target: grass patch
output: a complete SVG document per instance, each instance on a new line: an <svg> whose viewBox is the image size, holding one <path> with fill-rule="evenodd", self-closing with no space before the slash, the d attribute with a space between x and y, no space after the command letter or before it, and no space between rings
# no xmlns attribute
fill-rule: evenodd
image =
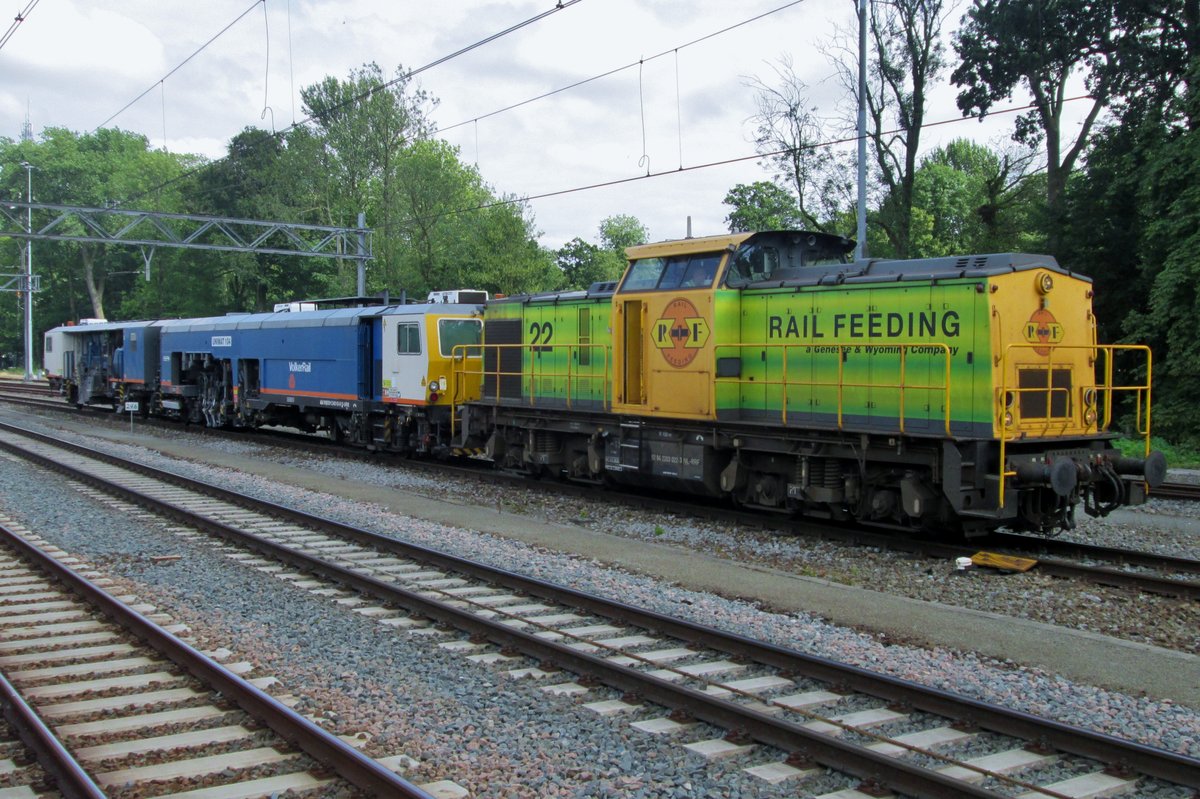
<svg viewBox="0 0 1200 799"><path fill-rule="evenodd" d="M1157 437L1151 437L1151 449L1160 451L1165 455L1169 467L1196 469L1200 468L1200 450L1186 446L1177 446ZM1113 442L1118 450L1124 455L1132 457L1142 457L1144 453L1144 441L1140 439L1121 438Z"/></svg>

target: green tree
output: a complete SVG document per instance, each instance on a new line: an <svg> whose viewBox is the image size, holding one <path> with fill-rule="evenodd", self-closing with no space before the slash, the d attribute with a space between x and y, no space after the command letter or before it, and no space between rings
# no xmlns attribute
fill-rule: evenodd
<svg viewBox="0 0 1200 799"><path fill-rule="evenodd" d="M629 247L645 244L648 239L648 229L633 215L618 214L604 218L599 226L600 243L604 248L618 253L623 262L625 258L624 250Z"/></svg>
<svg viewBox="0 0 1200 799"><path fill-rule="evenodd" d="M738 184L729 190L722 201L732 209L725 219L731 232L746 231L781 230L804 227L803 215L793 195L773 182L758 181L751 184Z"/></svg>
<svg viewBox="0 0 1200 799"><path fill-rule="evenodd" d="M974 0L953 43L961 63L951 76L954 84L962 88L956 102L965 115L985 116L996 103L1009 98L1020 85L1031 93L1035 109L1017 118L1014 138L1027 145L1043 144L1046 158L1046 198L1051 250L1057 250L1057 232L1061 219L1061 199L1071 174L1082 155L1101 111L1108 106L1126 83L1119 67L1113 1L1096 3L1073 0L1049 3L1039 0ZM1068 98L1067 83L1076 72L1082 72L1090 98L1085 116L1073 132L1064 131L1063 116Z"/></svg>
<svg viewBox="0 0 1200 799"><path fill-rule="evenodd" d="M267 221L312 222L318 212L297 204L305 201L304 183L309 173L302 162L312 154L304 150L294 151L289 144L306 140L303 134L287 140L263 130L248 127L231 140L226 156L201 172L195 185L194 202L207 213L219 216ZM239 310L269 310L275 302L326 296L334 291L339 265L332 260L260 253L210 253L205 259L209 274L218 277L228 305Z"/></svg>
<svg viewBox="0 0 1200 799"><path fill-rule="evenodd" d="M1140 245L1142 266L1161 265L1156 269L1143 269L1143 274L1151 280L1148 307L1131 312L1127 326L1136 339L1156 344L1155 422L1159 429L1176 439L1200 445L1200 429L1195 411L1195 400L1200 391L1200 256L1200 137L1177 134L1162 138L1153 151L1155 157L1147 162L1138 197L1141 223L1145 226Z"/></svg>
<svg viewBox="0 0 1200 799"><path fill-rule="evenodd" d="M895 256L903 259L911 256L913 193L929 91L946 65L941 33L951 9L941 0L895 0L888 3L871 3L868 31L873 58L870 63L866 95L868 122L867 134L884 195L874 221L886 234Z"/></svg>
<svg viewBox="0 0 1200 799"><path fill-rule="evenodd" d="M1031 191L1037 184L1029 178L1026 171L1031 161L1031 153L998 155L987 147L965 140L956 140L924 157L914 179L912 256L919 257L1029 249L1030 242L1022 236L1038 204Z"/></svg>
<svg viewBox="0 0 1200 799"><path fill-rule="evenodd" d="M564 276L564 288L585 289L596 282L616 280L621 276L625 263L624 257L612 249L600 247L576 237L569 241L555 252L555 264Z"/></svg>
<svg viewBox="0 0 1200 799"><path fill-rule="evenodd" d="M1091 275L1095 282L1095 306L1101 340L1149 343L1154 353L1154 430L1176 440L1200 443L1200 422L1194 412L1194 397L1200 387L1196 279L1200 276L1196 230L1200 229L1200 206L1195 187L1200 167L1195 131L1200 120L1200 97L1197 67L1200 56L1200 3L1196 0L1113 0L1110 44L1116 58L1090 57L1088 68L1103 71L1113 96L1112 108L1117 121L1097 130L1082 173L1067 181L1059 216L1062 245L1057 253L1065 267Z"/></svg>
<svg viewBox="0 0 1200 799"><path fill-rule="evenodd" d="M355 226L358 212L366 212L375 227L384 233L375 239L375 258L370 280L377 288L394 287L401 282L403 237L395 238L388 233L399 223L395 213L404 206L405 187L397 180L406 149L429 136L434 127L427 117L438 101L422 89L413 88L402 65L397 67L394 77L387 81L379 65L371 63L351 72L345 81L330 76L301 92L305 113L312 118L311 129L320 143L320 165L327 177L323 182L326 193L322 208L326 224Z"/></svg>
<svg viewBox="0 0 1200 799"><path fill-rule="evenodd" d="M853 205L850 176L853 167L844 154L824 145L830 137L825 131L825 124L810 105L808 87L795 73L791 56L785 56L772 66L776 78L769 83L755 76L746 83L754 91L757 110L753 118L757 125L755 132L755 147L763 156L763 163L771 172L776 187L785 194L791 195L795 211L788 211L790 221L786 226L822 231L832 230L831 223ZM771 229L767 227L756 227L757 222L735 222L727 218L732 229Z"/></svg>
<svg viewBox="0 0 1200 799"><path fill-rule="evenodd" d="M414 296L436 289L473 287L506 293L520 293L558 287L551 257L537 247L533 221L526 206L509 198L496 198L474 167L464 164L458 157L458 149L441 140L418 140L405 149L396 165L397 192L390 215L394 221L385 231L396 247L401 284Z"/></svg>
<svg viewBox="0 0 1200 799"><path fill-rule="evenodd" d="M37 202L98 208L131 197L139 198L138 206L148 210L183 211L177 178L199 159L150 149L147 138L112 128L81 135L62 128L47 128L36 141L0 143L0 162L3 183L10 196L24 196L26 179L20 162L33 164L34 198ZM110 309L119 309L130 294L143 290L140 283L145 268L141 253L127 245L35 243L34 271L41 277L43 290L34 302L42 309L37 325L47 318L47 327L84 316L105 317ZM180 253L157 253L155 263L170 264L182 262ZM61 227L59 232L82 233L83 228L73 221Z"/></svg>

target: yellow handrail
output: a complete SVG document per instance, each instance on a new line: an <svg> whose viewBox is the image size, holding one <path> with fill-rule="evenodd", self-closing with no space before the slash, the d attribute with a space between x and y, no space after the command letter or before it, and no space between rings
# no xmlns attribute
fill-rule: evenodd
<svg viewBox="0 0 1200 799"><path fill-rule="evenodd" d="M537 402L536 389L538 380L565 378L566 407L571 408L576 400L571 394L584 392L583 385L599 381L599 391L593 388L591 392L599 394L602 410L611 409L611 380L608 344L574 344L482 344L458 345L452 349L453 366L451 373L451 439L455 437L459 406L469 400L462 394L468 377L477 376L481 382L488 377L494 378L498 396L501 377L519 377L525 388L523 392L530 406ZM524 368L524 356L520 371L505 371L500 368L502 351L529 352L531 369ZM548 351L566 351L566 371L542 367L542 359L533 356ZM601 370L585 366L589 373L582 373L578 363L579 354L586 351L592 358L599 351ZM495 369L485 369L487 357L483 357L490 350L495 359ZM468 350L474 351L468 360L466 356Z"/></svg>
<svg viewBox="0 0 1200 799"><path fill-rule="evenodd" d="M789 406L788 389L792 387L807 387L812 389L831 388L837 391L837 430L844 430L845 389L897 389L899 394L898 433L905 433L905 406L907 393L913 391L941 391L943 398L943 423L946 436L951 435L951 400L950 396L951 354L949 345L938 342L917 342L880 345L844 344L751 343L719 344L714 355L719 359L721 350L737 350L739 362L743 361L740 350L781 350L780 378L759 380L737 377L715 377L713 394L721 383L758 387L765 386L780 386L781 424L788 424ZM849 382L845 381L845 365L848 355L894 355L893 349L899 349L898 383L873 381L869 383ZM787 374L790 351L810 351L815 350L822 354L836 354L838 365L836 381L790 381ZM907 384L907 359L914 349L918 355L941 355L943 362L943 380L941 384ZM889 350L884 352L871 350Z"/></svg>
<svg viewBox="0 0 1200 799"><path fill-rule="evenodd" d="M1016 471L1009 468L1007 460L1007 443L1016 439L1022 431L1018 398L1025 393L1044 393L1046 397L1046 417L1033 417L1043 421L1043 434L1049 432L1053 420L1060 421L1063 433L1072 427L1086 431L1094 426L1097 432L1106 431L1111 424L1115 392L1120 391L1135 391L1135 420L1137 433L1144 438L1146 455L1150 453L1152 364L1152 353L1146 345L1126 345L1023 343L1008 343L999 358L1000 384L996 389L993 418L999 431L999 507L1004 508L1007 479L1016 475ZM1085 350L1092 353L1087 362L1094 376L1096 360L1101 354L1104 358L1099 383L1075 385L1068 387L1053 387L1054 354L1061 350ZM1115 357L1118 351L1144 352L1146 357L1146 375L1144 384L1114 385ZM1024 388L1008 386L1010 372L1021 366L1033 367L1047 371L1046 386ZM1065 394L1067 411L1063 416L1051 417L1053 398L1059 391ZM1012 350L1047 350L1033 353L1037 358L1013 362ZM1085 400L1072 405L1070 398L1075 393L1082 399L1089 390L1094 392L1094 401L1089 405ZM1079 370L1071 361L1063 361L1060 366L1075 373ZM1103 400L1102 417L1093 407ZM1090 420L1086 416L1090 409L1096 417ZM1143 393L1145 397L1145 412L1143 425Z"/></svg>

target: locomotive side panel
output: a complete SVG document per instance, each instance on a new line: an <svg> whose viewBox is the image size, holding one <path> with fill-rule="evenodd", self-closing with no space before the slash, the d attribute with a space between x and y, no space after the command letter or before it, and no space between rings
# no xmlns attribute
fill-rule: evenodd
<svg viewBox="0 0 1200 799"><path fill-rule="evenodd" d="M523 298L489 304L484 332L484 353L482 391L484 400L498 404L513 403L543 408L605 409L610 405L613 380L611 302L609 293L572 293Z"/></svg>
<svg viewBox="0 0 1200 799"><path fill-rule="evenodd" d="M979 342L988 340L978 281L956 281L932 286L927 283L865 283L840 287L748 288L741 291L741 343L718 342L718 363L726 363L736 350L741 362L717 378L719 396L727 399L717 410L721 418L800 428L940 436L977 436L990 434L988 354L979 350ZM737 384L739 392L723 390L722 383Z"/></svg>

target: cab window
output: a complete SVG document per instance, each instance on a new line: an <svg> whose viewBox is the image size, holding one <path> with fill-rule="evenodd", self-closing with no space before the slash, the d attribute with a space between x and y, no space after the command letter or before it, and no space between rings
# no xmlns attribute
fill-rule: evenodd
<svg viewBox="0 0 1200 799"><path fill-rule="evenodd" d="M666 259L658 258L639 259L632 264L621 291L648 290L674 290L684 288L697 288L710 286L715 277L722 257L721 253L705 253L699 254L675 256Z"/></svg>
<svg viewBox="0 0 1200 799"><path fill-rule="evenodd" d="M419 328L419 324L414 322L397 324L397 354L420 354L421 350Z"/></svg>
<svg viewBox="0 0 1200 799"><path fill-rule="evenodd" d="M780 264L779 251L774 247L759 245L751 245L740 248L735 255L729 273L729 281L736 285L765 280L778 271Z"/></svg>
<svg viewBox="0 0 1200 799"><path fill-rule="evenodd" d="M665 259L659 258L645 258L634 261L629 270L622 287L622 291L652 290L657 286L660 279L666 263Z"/></svg>
<svg viewBox="0 0 1200 799"><path fill-rule="evenodd" d="M477 319L439 319L438 324L441 356L448 358L455 354L461 354L465 352L468 357L479 357L480 353L478 347L472 347L466 350L460 350L455 353L454 347L466 345L479 345L482 339L482 322Z"/></svg>

